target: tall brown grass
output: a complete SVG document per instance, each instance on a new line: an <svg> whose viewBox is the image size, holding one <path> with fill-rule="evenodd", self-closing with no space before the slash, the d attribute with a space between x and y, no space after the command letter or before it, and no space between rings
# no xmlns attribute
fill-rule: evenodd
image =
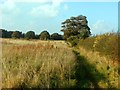
<svg viewBox="0 0 120 90"><path fill-rule="evenodd" d="M120 63L119 58L118 54L120 53L118 53L119 49L119 44L118 46L119 39L117 38L120 38L120 35L119 37L118 33L105 33L105 34L94 36L88 38L84 40L80 40L78 44L78 46L82 46L83 47L87 50L89 50L99 52L100 55L105 56L111 58L111 60L115 61L119 61Z"/></svg>
<svg viewBox="0 0 120 90"><path fill-rule="evenodd" d="M88 50L81 46L79 46L77 50L79 53L80 51L80 54L86 58L88 63L94 66L95 67L96 67L94 70L92 69L92 72L97 73L99 72L103 74L106 79L107 80L102 80L102 77L101 79L97 84L100 86L98 87L105 88L119 88L119 75L118 70L119 66L118 62L115 61L110 58L103 56L100 55L99 52L95 52ZM99 76L95 76L96 78L96 79L98 78L99 80ZM91 69L91 68L87 68L90 69Z"/></svg>
<svg viewBox="0 0 120 90"><path fill-rule="evenodd" d="M19 87L28 88L51 88L61 88L70 87L74 86L75 82L75 80L71 78L75 72L75 63L76 63L74 54L70 48L66 47L66 44L62 41L57 42L45 41L39 41L33 42L35 41L14 40L10 39L9 40L5 39L3 39L2 44L2 87L5 88L15 88Z"/></svg>

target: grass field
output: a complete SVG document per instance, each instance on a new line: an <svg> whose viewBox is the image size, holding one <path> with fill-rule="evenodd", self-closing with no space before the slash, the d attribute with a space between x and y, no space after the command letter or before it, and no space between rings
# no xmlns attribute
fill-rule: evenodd
<svg viewBox="0 0 120 90"><path fill-rule="evenodd" d="M43 41L37 40L39 41L29 40L31 41L21 40L3 39L2 42L2 87L5 88L24 87L22 88L29 87L41 88L60 87L72 87L75 83L74 79L71 79L71 76L74 74L75 70L74 71L75 65L75 56L70 48L66 47L66 43L65 45L64 41Z"/></svg>
<svg viewBox="0 0 120 90"><path fill-rule="evenodd" d="M2 87L5 88L19 88L17 87L24 88L70 88L74 87L81 88L118 88L118 81L119 77L118 70L118 65L116 61L110 60L112 59L107 57L99 55L99 52L93 51L89 49L84 49L86 48L79 45L75 48L68 47L68 45L63 41L50 41L30 40L10 39L2 39L2 68Z"/></svg>

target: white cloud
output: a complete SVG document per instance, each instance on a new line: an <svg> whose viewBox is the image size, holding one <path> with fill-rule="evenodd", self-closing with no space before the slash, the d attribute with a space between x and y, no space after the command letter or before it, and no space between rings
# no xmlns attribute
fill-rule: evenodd
<svg viewBox="0 0 120 90"><path fill-rule="evenodd" d="M31 10L30 14L34 16L37 16L42 17L40 16L49 17L54 17L58 15L59 11L60 5L62 2L62 0L57 0L59 1L55 0L52 0L51 3L47 3L41 4L39 5L41 6L35 7Z"/></svg>
<svg viewBox="0 0 120 90"><path fill-rule="evenodd" d="M90 25L91 30L92 34L102 34L103 33L110 32L115 28L113 27L108 23L107 23L103 20L99 20L94 24Z"/></svg>
<svg viewBox="0 0 120 90"><path fill-rule="evenodd" d="M3 15L5 14L9 14L16 15L20 13L20 9L18 7L17 9L16 2L13 0L5 0L5 1L0 3L0 7L1 5L0 10L1 10Z"/></svg>
<svg viewBox="0 0 120 90"><path fill-rule="evenodd" d="M31 12L32 15L35 16L39 16L39 17L43 16L47 17L45 16L49 17L53 17L57 15L58 13L58 12L57 8L54 8L53 6L46 4L47 5L42 5L38 7L33 8Z"/></svg>

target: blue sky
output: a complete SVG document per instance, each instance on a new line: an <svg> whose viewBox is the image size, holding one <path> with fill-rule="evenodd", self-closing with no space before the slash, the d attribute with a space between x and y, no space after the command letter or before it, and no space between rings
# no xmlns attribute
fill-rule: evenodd
<svg viewBox="0 0 120 90"><path fill-rule="evenodd" d="M53 0L49 2L46 0L41 0L41 2L37 2L40 0L33 0L26 2L25 1L21 2L17 2L14 0L1 0L0 3L0 8L2 11L0 14L2 17L0 20L2 21L2 25L1 23L0 28L3 28L9 30L14 30L12 31L18 30L26 33L26 32L30 30L35 31L36 34L39 34L41 31L46 30L50 32L51 33L57 32L62 34L61 29L61 22L62 22L66 19L70 18L72 16L84 15L87 16L88 24L91 29L92 34L101 34L106 32L117 31L118 29L118 3L116 2L62 2L62 0Z"/></svg>

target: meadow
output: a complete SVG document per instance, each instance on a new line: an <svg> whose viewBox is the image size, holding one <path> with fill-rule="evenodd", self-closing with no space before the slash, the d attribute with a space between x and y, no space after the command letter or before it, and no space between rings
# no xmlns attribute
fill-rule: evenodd
<svg viewBox="0 0 120 90"><path fill-rule="evenodd" d="M117 57L118 53L119 52L115 53L118 49L117 41L118 39L115 34L107 35L109 34L106 34L97 36L93 37L90 37L84 40L80 40L77 46L73 47L69 46L65 41L53 41L47 40L49 41L33 40L11 39L1 39L2 47L2 88L111 88L115 88L117 89L119 85L119 71L118 60L119 58ZM116 44L111 44L110 42L114 43Z"/></svg>
<svg viewBox="0 0 120 90"><path fill-rule="evenodd" d="M70 48L66 47L66 43L65 45L64 41L43 41L37 40L39 41L31 40L25 40L7 39L3 39L2 42L2 87L5 88L52 88L50 87L54 88L58 87L59 88L66 87L70 87L74 86L75 82L75 80L71 78L75 71L75 56Z"/></svg>

